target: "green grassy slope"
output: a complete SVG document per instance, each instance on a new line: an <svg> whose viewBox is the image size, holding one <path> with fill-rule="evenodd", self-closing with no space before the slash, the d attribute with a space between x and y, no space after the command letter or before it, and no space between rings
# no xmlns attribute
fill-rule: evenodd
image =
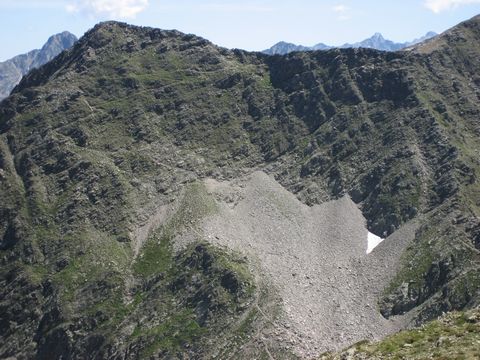
<svg viewBox="0 0 480 360"><path fill-rule="evenodd" d="M359 343L346 350L336 354L324 354L319 358L323 360L350 359L370 359L375 360L388 359L480 359L480 313L479 308L465 312L453 312L443 316L439 319L428 323L420 328L407 331L403 331L388 337L379 342L373 343L365 342Z"/></svg>

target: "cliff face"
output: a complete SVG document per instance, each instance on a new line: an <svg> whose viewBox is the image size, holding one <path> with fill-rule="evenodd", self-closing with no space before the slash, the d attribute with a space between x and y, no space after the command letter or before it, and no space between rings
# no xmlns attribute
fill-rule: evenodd
<svg viewBox="0 0 480 360"><path fill-rule="evenodd" d="M32 69L37 68L51 60L61 52L66 49L70 48L78 39L72 34L68 32L64 32L51 36L41 49L33 50L25 54L19 55L0 64L0 100L8 96L13 89L20 81L23 75L27 74Z"/></svg>
<svg viewBox="0 0 480 360"><path fill-rule="evenodd" d="M404 314L415 323L431 319L446 311L473 306L479 302L480 190L478 181L480 61L480 17L464 23L427 45L405 52L387 53L364 49L348 49L275 56L222 49L196 36L111 22L97 25L69 50L24 77L11 96L0 104L0 338L0 357L75 358L123 358L180 356L201 357L229 355L256 356L269 353L289 358L294 355L268 329L282 310L282 300L241 254L211 246L200 231L205 221L218 212L219 202L237 203L211 194L203 179L233 182L260 169L309 206L349 196L361 210L370 232L393 240L402 226L417 223L411 242L396 255L399 267L383 293L374 294L384 318ZM178 239L190 239L183 248Z"/></svg>

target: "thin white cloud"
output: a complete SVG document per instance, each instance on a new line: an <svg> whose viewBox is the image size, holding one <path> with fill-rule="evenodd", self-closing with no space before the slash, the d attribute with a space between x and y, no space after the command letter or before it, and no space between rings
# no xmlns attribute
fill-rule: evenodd
<svg viewBox="0 0 480 360"><path fill-rule="evenodd" d="M133 18L148 7L149 0L74 0L67 4L66 10L71 13L83 13L95 17L107 17L113 19L121 18L125 19L129 18Z"/></svg>
<svg viewBox="0 0 480 360"><path fill-rule="evenodd" d="M337 19L340 20L344 21L345 20L349 20L351 17L351 13L350 15L351 8L343 4L339 4L332 7L332 11L337 14Z"/></svg>
<svg viewBox="0 0 480 360"><path fill-rule="evenodd" d="M446 11L454 9L460 6L465 5L477 3L480 3L480 0L425 0L424 5L427 8L433 12L438 14L439 13L443 11Z"/></svg>
<svg viewBox="0 0 480 360"><path fill-rule="evenodd" d="M237 13L241 12L254 13L261 13L270 12L274 10L272 7L254 4L255 3L242 3L238 4L228 3L208 3L201 6L203 10L219 12L230 13Z"/></svg>
<svg viewBox="0 0 480 360"><path fill-rule="evenodd" d="M333 7L332 10L337 13L341 13L349 11L351 9L347 6L342 4L340 4Z"/></svg>

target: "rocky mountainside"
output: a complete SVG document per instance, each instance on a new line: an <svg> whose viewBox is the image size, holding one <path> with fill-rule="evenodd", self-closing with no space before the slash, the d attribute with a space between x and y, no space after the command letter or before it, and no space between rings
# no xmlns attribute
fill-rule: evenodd
<svg viewBox="0 0 480 360"><path fill-rule="evenodd" d="M41 49L36 49L3 62L0 62L0 100L8 96L13 88L20 82L21 78L31 70L37 68L51 60L61 52L71 47L77 40L76 36L66 31L61 33L51 36Z"/></svg>
<svg viewBox="0 0 480 360"><path fill-rule="evenodd" d="M397 51L435 37L437 34L434 32L428 32L427 34L410 42L400 43L396 43L383 37L381 33L376 33L371 37L359 42L350 44L349 42L338 47L341 48L367 48L385 51ZM305 51L328 50L336 47L320 43L310 47L284 42L280 42L263 51L265 53L271 55L284 55L296 51Z"/></svg>
<svg viewBox="0 0 480 360"><path fill-rule="evenodd" d="M480 17L475 17L429 42L401 52L382 52L370 49L340 49L275 56L220 48L194 35L111 22L98 24L72 47L38 69L32 70L0 105L0 357L48 359L225 358L308 358L364 340L378 340L384 335L437 318L444 312L475 307L480 301L480 191L479 179ZM369 232L386 239L371 254L366 254Z"/></svg>

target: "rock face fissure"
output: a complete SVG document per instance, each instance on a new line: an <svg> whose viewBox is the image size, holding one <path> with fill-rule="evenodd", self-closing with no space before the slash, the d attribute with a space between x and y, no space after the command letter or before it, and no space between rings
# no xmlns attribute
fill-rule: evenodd
<svg viewBox="0 0 480 360"><path fill-rule="evenodd" d="M147 221L142 225L135 230L131 236L132 240L132 247L134 258L138 256L142 248L145 244L149 236L151 236L158 228L160 226L166 222L169 207L165 205L155 209L153 216L148 217Z"/></svg>

